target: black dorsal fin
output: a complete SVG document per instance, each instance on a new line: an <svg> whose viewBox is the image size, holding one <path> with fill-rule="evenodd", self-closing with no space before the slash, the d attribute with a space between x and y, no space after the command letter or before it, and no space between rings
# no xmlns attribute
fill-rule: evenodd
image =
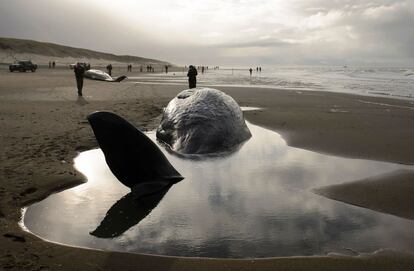
<svg viewBox="0 0 414 271"><path fill-rule="evenodd" d="M131 188L140 183L155 181L167 181L171 183L177 182L183 179L176 169L172 166L166 157L154 142L138 129L121 117L113 113L104 111L99 111L89 115L88 120L94 132L96 138L105 156L106 162L113 173L121 183Z"/></svg>

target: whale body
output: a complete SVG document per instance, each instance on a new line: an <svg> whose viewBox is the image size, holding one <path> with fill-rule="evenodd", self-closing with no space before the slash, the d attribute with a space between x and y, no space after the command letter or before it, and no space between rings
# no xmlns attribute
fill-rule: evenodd
<svg viewBox="0 0 414 271"><path fill-rule="evenodd" d="M84 77L89 79L102 81L113 82L120 82L126 78L128 78L124 75L120 76L116 78L111 77L110 75L100 70L92 69L85 71L84 76Z"/></svg>
<svg viewBox="0 0 414 271"><path fill-rule="evenodd" d="M167 159L157 145L142 132L120 116L110 112L102 111L89 114L88 119L108 166L117 179L123 184L130 187L132 191L115 203L108 211L105 217L97 228L89 234L102 238L112 238L120 235L146 217L157 205L172 186L183 178ZM231 97L218 90L207 88L183 90L165 108L161 123L157 130L157 138L170 146L171 149L178 153L189 154L203 154L220 153L232 151L249 138L251 134L245 123L241 109Z"/></svg>
<svg viewBox="0 0 414 271"><path fill-rule="evenodd" d="M204 155L229 153L235 150L245 141L250 138L251 134L244 120L242 111L234 99L219 90L208 88L198 88L181 91L165 108L162 119L156 134L158 139L169 146L171 150L179 154L191 154ZM158 192L171 185L184 179L171 164L155 143L142 132L127 121L114 113L102 111L89 114L88 119L100 147L105 157L106 162L112 172L119 181L130 188L135 195L139 197Z"/></svg>
<svg viewBox="0 0 414 271"><path fill-rule="evenodd" d="M164 110L161 122L157 130L156 135L158 139L166 144L175 152L182 154L213 154L226 152L230 152L235 149L242 143L252 136L245 122L242 111L234 99L228 95L218 90L210 88L194 88L185 90L178 94L167 106Z"/></svg>

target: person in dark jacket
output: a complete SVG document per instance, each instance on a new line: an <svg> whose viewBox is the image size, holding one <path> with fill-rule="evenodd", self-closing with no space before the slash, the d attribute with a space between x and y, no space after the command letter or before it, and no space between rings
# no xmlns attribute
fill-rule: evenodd
<svg viewBox="0 0 414 271"><path fill-rule="evenodd" d="M107 68L108 75L109 74L111 77L112 75L112 65L110 64L109 65L108 64L106 68Z"/></svg>
<svg viewBox="0 0 414 271"><path fill-rule="evenodd" d="M82 96L83 82L83 77L85 70L85 69L84 65L78 62L75 66L74 69L75 76L76 78L78 93L79 96Z"/></svg>
<svg viewBox="0 0 414 271"><path fill-rule="evenodd" d="M190 65L189 68L187 75L188 76L189 88L196 88L196 77L198 73L197 74L197 69L192 65Z"/></svg>

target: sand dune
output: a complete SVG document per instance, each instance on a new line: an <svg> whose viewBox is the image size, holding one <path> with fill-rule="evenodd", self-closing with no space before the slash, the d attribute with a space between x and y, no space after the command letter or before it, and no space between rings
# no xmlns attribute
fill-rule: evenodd
<svg viewBox="0 0 414 271"><path fill-rule="evenodd" d="M17 59L29 59L40 65L48 65L49 61L55 61L58 66L66 66L77 61L88 62L95 66L106 65L110 63L113 65L124 65L128 63L143 65L143 64L160 65L170 64L168 62L154 59L125 55L118 55L90 50L81 48L76 48L57 44L20 39L8 38L0 38L0 63L7 64L11 63Z"/></svg>

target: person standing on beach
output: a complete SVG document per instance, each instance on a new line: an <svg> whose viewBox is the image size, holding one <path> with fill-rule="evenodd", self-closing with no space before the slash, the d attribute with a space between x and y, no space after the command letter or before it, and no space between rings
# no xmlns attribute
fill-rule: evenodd
<svg viewBox="0 0 414 271"><path fill-rule="evenodd" d="M56 64L54 60L52 63L53 70L54 69Z"/></svg>
<svg viewBox="0 0 414 271"><path fill-rule="evenodd" d="M168 65L165 65L165 72L167 75L168 71Z"/></svg>
<svg viewBox="0 0 414 271"><path fill-rule="evenodd" d="M196 88L196 77L198 73L197 74L197 69L192 65L190 65L189 68L187 75L188 76L189 86L190 90L192 88Z"/></svg>
<svg viewBox="0 0 414 271"><path fill-rule="evenodd" d="M78 61L74 68L75 77L76 79L78 92L78 96L82 96L83 82L83 77L85 70L85 69L84 65L79 62Z"/></svg>
<svg viewBox="0 0 414 271"><path fill-rule="evenodd" d="M110 63L108 66L107 64L107 68L106 66L109 75L111 76L112 74L111 75L112 70L112 66Z"/></svg>
<svg viewBox="0 0 414 271"><path fill-rule="evenodd" d="M252 70L253 72L252 68L249 69L250 75L251 77L252 74Z"/></svg>

